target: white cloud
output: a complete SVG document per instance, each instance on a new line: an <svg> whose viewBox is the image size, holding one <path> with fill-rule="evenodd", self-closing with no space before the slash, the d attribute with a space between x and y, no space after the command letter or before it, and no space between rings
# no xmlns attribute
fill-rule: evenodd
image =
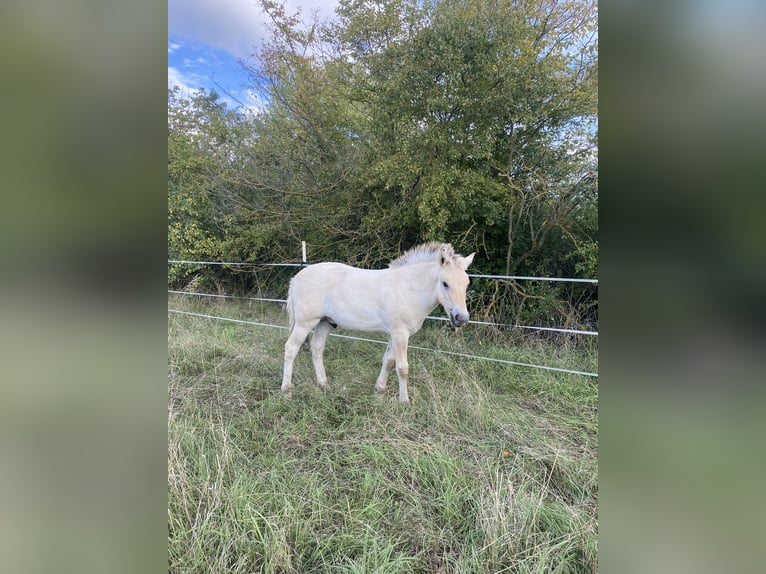
<svg viewBox="0 0 766 574"><path fill-rule="evenodd" d="M213 46L223 50L238 58L247 57L252 51L253 45L258 44L263 35L262 18L260 11L255 5L254 0L168 0L168 14L169 34L178 36Z"/></svg>
<svg viewBox="0 0 766 574"><path fill-rule="evenodd" d="M192 68L196 67L200 65L204 66L210 64L209 60L204 57L200 56L195 58L183 58L183 64L184 68Z"/></svg>
<svg viewBox="0 0 766 574"><path fill-rule="evenodd" d="M248 58L264 37L266 18L257 4L257 0L168 0L168 34L211 45L227 52L236 58ZM331 18L338 0L289 0L287 4L287 11L292 14L301 5L303 17L307 19L318 10L322 18Z"/></svg>
<svg viewBox="0 0 766 574"><path fill-rule="evenodd" d="M179 87L183 96L190 96L194 92L200 89L204 85L200 77L193 74L186 74L174 67L168 66L168 88Z"/></svg>
<svg viewBox="0 0 766 574"><path fill-rule="evenodd" d="M183 97L189 97L202 88L215 90L221 99L233 108L238 108L253 112L263 111L265 104L256 91L243 88L247 81L244 75L233 72L228 58L217 50L225 52L235 60L240 59L247 61L266 35L269 21L258 5L258 0L168 0L168 87L179 86ZM301 14L305 21L310 21L316 12L319 19L330 19L338 0L288 0L286 10L291 15L302 5Z"/></svg>

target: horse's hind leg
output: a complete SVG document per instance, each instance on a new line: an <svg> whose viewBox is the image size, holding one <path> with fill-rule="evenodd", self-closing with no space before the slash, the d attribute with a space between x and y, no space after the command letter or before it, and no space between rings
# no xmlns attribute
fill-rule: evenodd
<svg viewBox="0 0 766 574"><path fill-rule="evenodd" d="M322 319L316 327L312 336L310 345L313 363L317 379L317 385L324 390L328 387L326 374L323 362L323 355L326 342L331 326L330 322Z"/></svg>
<svg viewBox="0 0 766 574"><path fill-rule="evenodd" d="M382 393L386 390L387 380L391 368L395 365L395 359L393 346L391 338L389 340L388 345L383 357L381 370L376 382L375 389L376 393Z"/></svg>
<svg viewBox="0 0 766 574"><path fill-rule="evenodd" d="M284 394L289 395L292 389L292 373L294 360L298 353L303 342L310 331L311 327L301 326L296 322L285 345L284 365L283 378L281 389Z"/></svg>

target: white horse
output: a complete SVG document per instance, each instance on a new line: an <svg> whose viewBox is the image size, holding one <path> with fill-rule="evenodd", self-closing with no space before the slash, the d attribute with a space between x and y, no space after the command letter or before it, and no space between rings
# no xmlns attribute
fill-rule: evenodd
<svg viewBox="0 0 766 574"><path fill-rule="evenodd" d="M326 390L327 380L323 360L325 344L331 327L367 331L381 331L390 335L375 389L380 394L385 390L389 372L395 363L399 384L399 401L409 403L407 349L409 337L420 329L426 316L440 303L445 309L453 326L460 327L470 320L466 305L466 291L469 281L466 270L473 260L475 253L465 257L455 254L451 244L432 242L413 248L389 264L389 268L380 270L365 270L338 263L318 263L302 269L290 282L287 304L291 332L285 345L284 369L281 389L286 395L292 391L292 374L294 359L310 331L314 329L310 345L318 386Z"/></svg>

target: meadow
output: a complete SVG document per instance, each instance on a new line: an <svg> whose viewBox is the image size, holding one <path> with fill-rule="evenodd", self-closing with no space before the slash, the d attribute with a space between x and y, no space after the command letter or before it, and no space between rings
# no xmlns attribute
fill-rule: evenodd
<svg viewBox="0 0 766 574"><path fill-rule="evenodd" d="M397 382L392 372L385 399L376 398L373 387L385 346L331 336L324 356L331 390L317 389L308 350L296 358L292 398L281 396L282 353L288 330L168 313L168 523L169 573L405 573L596 572L598 539L598 379L412 349L409 353L411 406L396 402ZM549 336L470 325L455 331L442 322L431 321L411 339L411 345L592 372L597 372L598 352L595 337ZM276 303L169 296L170 309L286 326L287 316ZM382 340L381 334L347 333Z"/></svg>

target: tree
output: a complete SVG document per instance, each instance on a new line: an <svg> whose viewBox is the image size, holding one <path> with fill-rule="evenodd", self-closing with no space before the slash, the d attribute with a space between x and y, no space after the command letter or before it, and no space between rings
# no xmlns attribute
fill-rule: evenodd
<svg viewBox="0 0 766 574"><path fill-rule="evenodd" d="M294 260L300 239L310 242L313 259L333 259L377 267L415 243L435 239L453 242L461 251L478 251L481 270L494 273L567 275L596 272L597 234L597 70L596 5L594 0L340 0L335 22L304 21L299 14L289 14L278 0L260 0L271 21L271 35L249 72L267 107L260 115L246 119L221 109L213 99L194 100L180 115L194 127L172 135L179 138L172 193L193 211L173 214L174 222L188 216L198 227L186 226L186 249L218 249L218 254L278 261ZM570 297L553 285L543 297Z"/></svg>
<svg viewBox="0 0 766 574"><path fill-rule="evenodd" d="M538 252L556 228L572 234L567 217L573 213L563 205L573 196L560 188L583 177L594 168L572 160L594 151L587 143L578 150L574 142L584 142L594 129L596 108L595 9L594 2L532 2L444 0L436 3L355 1L340 2L341 23L334 29L347 58L354 62L356 100L367 110L366 121L357 131L366 147L369 166L364 186L373 191L374 201L398 222L403 236L419 238L449 238L483 247L490 260L501 261L499 251L504 249L505 273L515 272L528 259Z"/></svg>
<svg viewBox="0 0 766 574"><path fill-rule="evenodd" d="M226 108L215 92L200 92L189 99L181 98L177 88L168 92L168 254L170 259L215 260L226 252L225 242L233 236L239 236L244 230L225 225L231 218L231 211L227 210L226 198L231 195L229 187L233 178L231 174L240 171L238 152L247 132L241 115ZM169 269L169 280L175 282L202 270L212 276L208 268L171 265Z"/></svg>

